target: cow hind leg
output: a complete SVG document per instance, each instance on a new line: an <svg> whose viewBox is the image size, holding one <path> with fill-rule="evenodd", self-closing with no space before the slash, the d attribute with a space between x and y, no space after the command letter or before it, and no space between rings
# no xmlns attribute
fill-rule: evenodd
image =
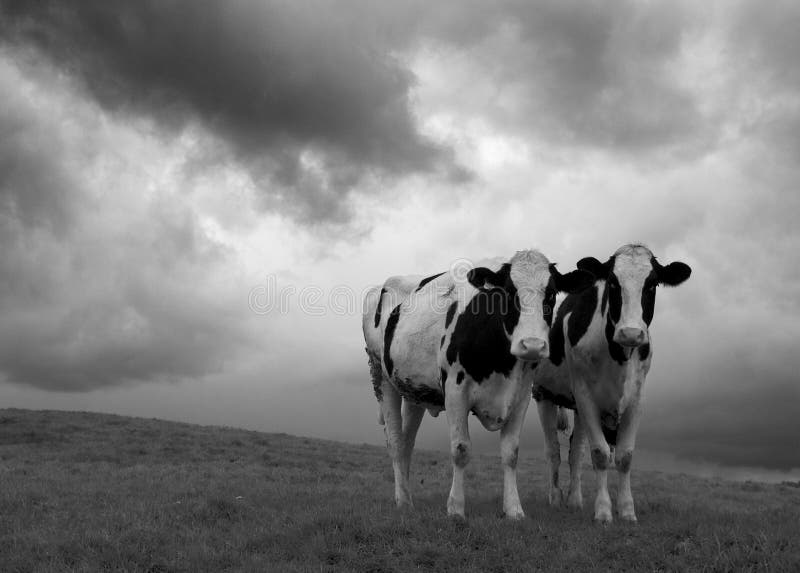
<svg viewBox="0 0 800 573"><path fill-rule="evenodd" d="M401 467L405 480L406 484L410 484L410 468L412 455L415 444L416 436L422 420L426 411L425 407L408 401L403 399L402 410L402 437L401 460ZM411 499L409 494L409 504Z"/></svg>
<svg viewBox="0 0 800 573"><path fill-rule="evenodd" d="M405 472L403 470L403 424L401 410L402 398L392 384L384 380L382 384L382 398L380 402L382 415L383 415L387 449L392 461L395 485L395 500L398 508L406 508L412 505Z"/></svg>
<svg viewBox="0 0 800 573"><path fill-rule="evenodd" d="M544 436L544 456L547 461L550 475L548 490L548 499L550 504L554 506L560 505L562 501L562 494L559 485L559 471L561 459L560 454L560 444L558 438L558 409L556 405L547 400L537 401L537 406Z"/></svg>

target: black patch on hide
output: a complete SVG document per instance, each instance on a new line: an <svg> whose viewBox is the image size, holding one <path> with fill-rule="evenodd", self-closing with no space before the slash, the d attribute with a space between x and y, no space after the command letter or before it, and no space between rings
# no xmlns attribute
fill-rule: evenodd
<svg viewBox="0 0 800 573"><path fill-rule="evenodd" d="M454 301L450 306L447 311L445 323L445 328L448 328L455 314L458 305L458 301Z"/></svg>
<svg viewBox="0 0 800 573"><path fill-rule="evenodd" d="M555 321L549 335L550 355L549 359L553 364L558 366L563 362L565 355L564 321L567 314L571 315L567 321L570 345L575 346L587 331L597 307L598 294L596 285L578 293L568 295L559 307Z"/></svg>
<svg viewBox="0 0 800 573"><path fill-rule="evenodd" d="M382 382L383 378L380 357L378 352L374 352L367 348L366 349L370 370L370 374L372 381L374 393L378 402L382 401Z"/></svg>
<svg viewBox="0 0 800 573"><path fill-rule="evenodd" d="M384 336L384 362L386 366L387 372L391 377L393 370L393 362L390 353L390 349L394 334L399 318L401 304L398 304L392 311L388 319Z"/></svg>
<svg viewBox="0 0 800 573"><path fill-rule="evenodd" d="M444 408L444 393L439 389L422 386L416 386L410 380L394 377L394 383L402 397L412 402L419 404L430 405Z"/></svg>
<svg viewBox="0 0 800 573"><path fill-rule="evenodd" d="M374 328L378 328L380 323L382 310L382 303L383 295L387 292L385 288L382 288L380 292L379 298L375 313L374 320Z"/></svg>
<svg viewBox="0 0 800 573"><path fill-rule="evenodd" d="M436 274L425 278L421 280L418 286L415 290L414 292L416 292L422 289L425 285L439 277L443 275L445 273L443 272Z"/></svg>
<svg viewBox="0 0 800 573"><path fill-rule="evenodd" d="M452 364L458 360L472 379L479 383L494 373L509 374L518 359L510 353L509 337L516 326L520 315L520 308L517 290L509 276L510 264L505 264L493 277L500 285L478 290L462 313L457 318L446 353L447 363Z"/></svg>

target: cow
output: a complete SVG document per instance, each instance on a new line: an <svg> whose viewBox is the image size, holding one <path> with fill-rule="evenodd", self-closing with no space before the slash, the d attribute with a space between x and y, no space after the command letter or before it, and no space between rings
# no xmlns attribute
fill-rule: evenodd
<svg viewBox="0 0 800 573"><path fill-rule="evenodd" d="M504 467L503 513L512 520L524 517L517 489L516 470L520 432L531 398L531 366L548 356L548 335L556 294L586 288L595 282L590 272L577 270L562 275L538 250L521 250L509 259L497 258L486 261L466 272L466 280L453 271L427 277L393 277L366 294L363 327L372 380L394 472L396 505L404 509L413 505L409 487L410 461L418 429L426 410L435 416L445 409L449 428L453 478L446 509L449 515L464 517L464 472L470 457L471 444L468 429L468 416L471 411L488 431L501 431L501 456Z"/></svg>
<svg viewBox="0 0 800 573"><path fill-rule="evenodd" d="M598 279L593 287L567 296L560 305L549 338L551 356L536 369L533 392L545 438L545 456L550 465L549 502L556 506L563 501L558 482L560 459L557 424L560 409L566 408L575 411L569 454L570 480L567 505L574 508L582 507L581 464L587 436L591 449L591 459L598 480L593 519L604 524L612 521L611 502L607 485L607 472L613 461L618 472L619 480L617 511L621 520L632 522L637 521L630 484L630 473L637 431L642 413L642 389L651 364L653 348L649 327L653 318L657 285L678 286L690 277L690 266L678 261L662 266L648 248L637 243L621 246L604 264L591 256L576 263L578 268L591 272Z"/></svg>

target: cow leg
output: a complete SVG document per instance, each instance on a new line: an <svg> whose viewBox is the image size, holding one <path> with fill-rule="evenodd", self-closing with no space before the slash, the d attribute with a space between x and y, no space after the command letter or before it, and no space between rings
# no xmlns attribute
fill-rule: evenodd
<svg viewBox="0 0 800 573"><path fill-rule="evenodd" d="M517 467L520 435L528 407L530 403L530 387L522 393L523 398L515 405L501 431L501 458L504 470L504 486L503 507L506 518L515 520L524 518L524 512L521 506L517 485Z"/></svg>
<svg viewBox="0 0 800 573"><path fill-rule="evenodd" d="M615 459L616 466L619 478L619 486L617 502L617 511L620 518L626 521L637 522L630 482L630 475L633 452L635 448L635 441L641 415L641 405L637 399L630 404L621 417Z"/></svg>
<svg viewBox="0 0 800 573"><path fill-rule="evenodd" d="M562 493L559 487L559 470L561 461L560 446L557 427L558 406L547 400L536 401L540 420L544 436L544 454L549 466L550 474L548 493L548 497L550 505L557 506L561 504L562 500Z"/></svg>
<svg viewBox="0 0 800 573"><path fill-rule="evenodd" d="M402 412L402 437L401 460L401 467L406 484L410 484L410 469L411 459L415 443L416 435L424 415L426 411L425 407L419 405L403 399Z"/></svg>
<svg viewBox="0 0 800 573"><path fill-rule="evenodd" d="M459 386L448 386L445 397L445 408L449 429L453 472L452 483L447 504L448 515L465 518L464 473L469 460L471 451L471 444L468 426L468 404L466 391L463 384Z"/></svg>
<svg viewBox="0 0 800 573"><path fill-rule="evenodd" d="M612 521L611 501L608 489L608 467L610 466L612 457L610 448L602 431L599 411L585 382L581 380L576 380L573 387L578 411L587 433L591 449L591 457L597 480L597 493L595 501L595 509L594 520L603 523L608 523Z"/></svg>
<svg viewBox="0 0 800 573"><path fill-rule="evenodd" d="M401 412L401 406L402 398L394 386L385 380L382 383L382 399L380 403L385 424L384 429L387 447L393 465L395 485L395 500L398 508L411 507L412 503L405 474L402 467L403 449L403 428Z"/></svg>
<svg viewBox="0 0 800 573"><path fill-rule="evenodd" d="M581 482L582 464L586 441L586 434L584 425L581 417L576 410L574 417L574 425L570 440L569 460L570 472L570 481L569 492L567 502L568 507L579 509L583 507L582 488Z"/></svg>

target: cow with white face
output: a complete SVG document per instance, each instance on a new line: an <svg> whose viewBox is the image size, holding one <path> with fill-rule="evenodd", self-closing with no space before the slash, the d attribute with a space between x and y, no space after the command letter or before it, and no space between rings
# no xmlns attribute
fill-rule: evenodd
<svg viewBox="0 0 800 573"><path fill-rule="evenodd" d="M548 335L557 291L573 292L593 284L591 273L579 270L563 275L538 250L517 252L510 260L494 259L468 271L465 280L450 272L423 279L416 277L393 277L367 294L363 326L374 389L380 406L379 420L384 423L388 449L394 468L396 504L400 507L412 506L409 484L410 461L418 428L426 409L434 416L445 409L450 432L453 478L447 506L448 514L464 517L464 471L470 457L471 444L468 429L468 415L472 411L488 431L501 431L501 455L504 468L504 513L511 519L524 517L515 481L520 431L530 401L532 365L548 356Z"/></svg>
<svg viewBox="0 0 800 573"><path fill-rule="evenodd" d="M540 365L535 374L532 397L536 400L545 437L545 452L551 471L549 499L553 505L561 502L558 475L560 452L556 426L558 407L575 409L575 419L569 451L570 485L567 503L573 507L582 507L581 478L581 460L587 436L591 447L591 457L597 478L597 493L594 510L594 518L602 523L612 521L611 502L607 485L607 470L614 461L619 475L617 509L620 519L636 521L630 482L631 464L641 412L642 388L651 363L653 348L649 330L654 313L656 289L658 285L676 286L689 279L691 268L680 261L662 266L645 246L634 244L622 246L605 264L591 257L580 260L577 266L594 274L598 280L594 286L578 294L568 295L559 307L550 336L550 357Z"/></svg>

